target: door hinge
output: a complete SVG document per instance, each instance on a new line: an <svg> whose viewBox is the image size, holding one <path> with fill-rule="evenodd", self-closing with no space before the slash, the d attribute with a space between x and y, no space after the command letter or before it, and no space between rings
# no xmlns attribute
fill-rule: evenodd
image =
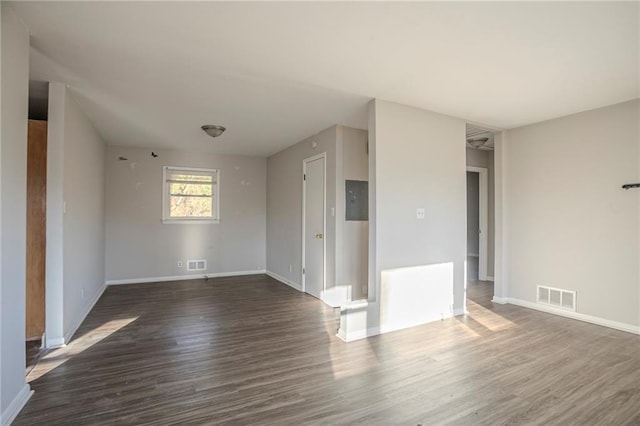
<svg viewBox="0 0 640 426"><path fill-rule="evenodd" d="M306 174L303 174L303 180L307 181L306 180Z"/></svg>
<svg viewBox="0 0 640 426"><path fill-rule="evenodd" d="M304 275L306 271L305 272L305 268L303 268L302 271L303 275Z"/></svg>

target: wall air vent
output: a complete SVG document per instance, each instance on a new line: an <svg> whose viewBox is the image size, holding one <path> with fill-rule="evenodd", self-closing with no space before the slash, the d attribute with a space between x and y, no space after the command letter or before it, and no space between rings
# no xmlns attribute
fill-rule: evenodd
<svg viewBox="0 0 640 426"><path fill-rule="evenodd" d="M576 311L576 292L574 291L539 285L537 288L537 301L538 303L570 311Z"/></svg>
<svg viewBox="0 0 640 426"><path fill-rule="evenodd" d="M206 264L206 260L188 260L187 263L187 270L190 271L204 271L207 269Z"/></svg>

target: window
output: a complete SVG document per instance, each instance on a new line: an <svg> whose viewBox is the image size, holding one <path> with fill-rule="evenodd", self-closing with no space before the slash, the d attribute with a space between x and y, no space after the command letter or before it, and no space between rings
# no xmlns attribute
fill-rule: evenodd
<svg viewBox="0 0 640 426"><path fill-rule="evenodd" d="M163 223L219 223L219 169L207 169L189 168L165 166L163 170Z"/></svg>

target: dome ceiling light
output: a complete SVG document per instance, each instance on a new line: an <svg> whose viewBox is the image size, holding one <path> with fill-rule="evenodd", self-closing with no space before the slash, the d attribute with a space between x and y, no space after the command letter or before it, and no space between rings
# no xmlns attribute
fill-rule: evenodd
<svg viewBox="0 0 640 426"><path fill-rule="evenodd" d="M467 139L467 143L470 145L474 148L478 149L482 147L486 144L489 139L490 138L484 137L480 137L482 138L475 138Z"/></svg>
<svg viewBox="0 0 640 426"><path fill-rule="evenodd" d="M226 129L225 127L217 125L204 125L200 128L204 131L210 136L214 138L215 138L221 135Z"/></svg>

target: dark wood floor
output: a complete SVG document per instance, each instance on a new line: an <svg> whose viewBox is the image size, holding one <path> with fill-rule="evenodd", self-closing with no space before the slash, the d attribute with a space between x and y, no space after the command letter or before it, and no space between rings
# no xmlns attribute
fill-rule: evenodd
<svg viewBox="0 0 640 426"><path fill-rule="evenodd" d="M36 393L16 420L15 425L180 424L391 424L422 425L453 424L640 425L640 337L634 335L510 305L491 304L492 283L469 283L469 314L347 344L335 338L339 312L264 275L208 280L109 287L67 347L47 353L28 377Z"/></svg>

